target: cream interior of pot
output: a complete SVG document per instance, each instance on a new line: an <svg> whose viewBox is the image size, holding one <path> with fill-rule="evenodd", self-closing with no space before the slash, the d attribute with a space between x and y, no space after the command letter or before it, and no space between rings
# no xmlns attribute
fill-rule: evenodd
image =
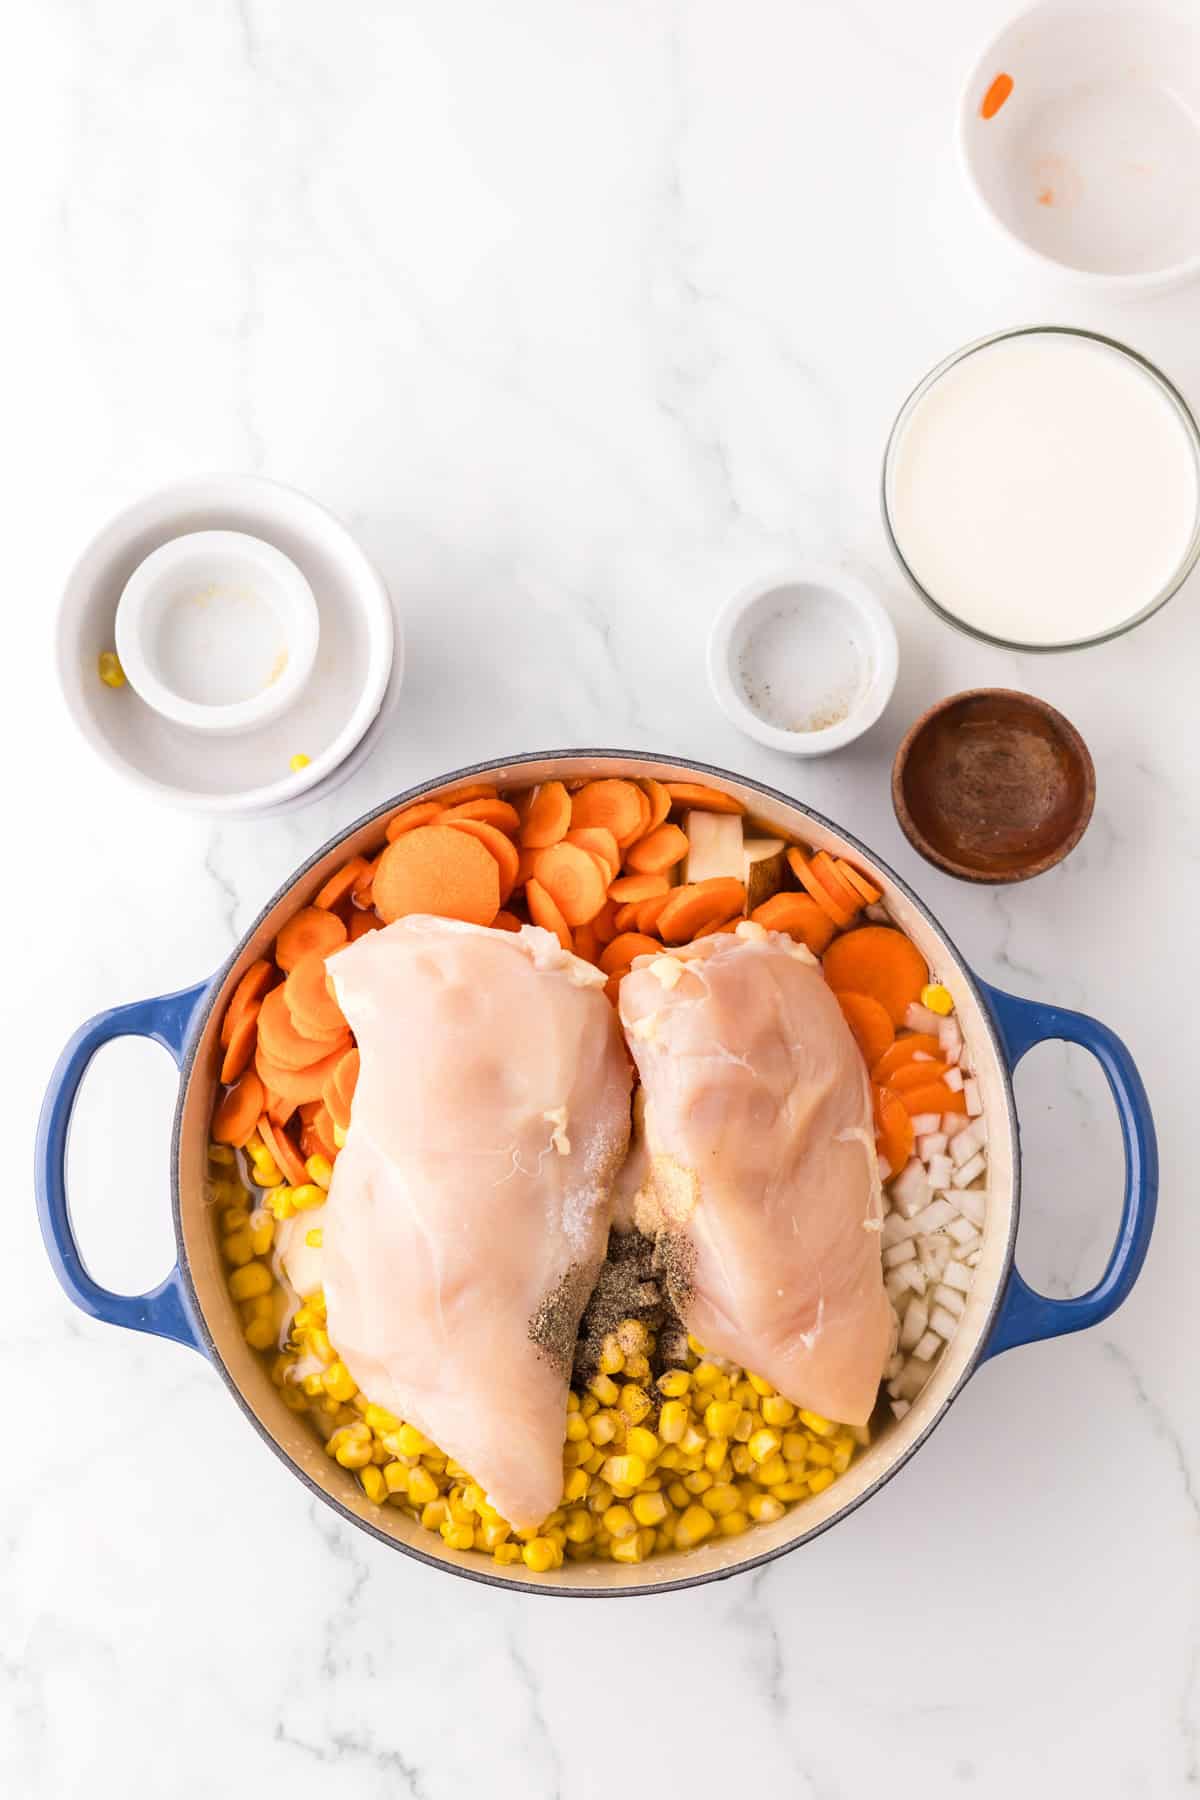
<svg viewBox="0 0 1200 1800"><path fill-rule="evenodd" d="M480 1552L454 1552L402 1511L368 1502L356 1478L329 1459L307 1420L288 1411L270 1381L265 1361L247 1347L230 1297L205 1190L206 1147L219 1061L217 1038L224 1005L245 967L265 950L290 914L310 900L333 870L354 853L375 853L394 805L345 834L289 887L246 940L206 1021L183 1104L179 1137L180 1227L196 1295L221 1362L251 1413L293 1464L333 1501L374 1530L418 1551L428 1560L486 1574L501 1583L535 1583L551 1591L645 1590L666 1583L727 1573L785 1546L797 1545L861 1499L913 1448L948 1404L967 1371L990 1322L1009 1260L1015 1221L1016 1134L1009 1082L988 1020L959 961L929 918L855 845L796 806L732 778L712 776L689 766L591 754L498 765L429 785L412 801L484 776L500 785L522 786L554 777L567 779L599 773L706 782L734 794L757 820L781 835L855 860L883 890L887 907L951 993L980 1085L989 1136L989 1199L983 1251L959 1330L943 1352L934 1374L904 1419L882 1423L873 1443L825 1493L802 1502L773 1524L756 1525L740 1537L709 1542L688 1551L656 1555L643 1565L620 1566L604 1562L566 1564L550 1578L530 1577L525 1568L505 1569Z"/></svg>

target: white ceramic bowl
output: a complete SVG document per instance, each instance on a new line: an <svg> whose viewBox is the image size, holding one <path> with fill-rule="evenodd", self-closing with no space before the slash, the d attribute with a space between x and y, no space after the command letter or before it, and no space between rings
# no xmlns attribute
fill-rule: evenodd
<svg viewBox="0 0 1200 1800"><path fill-rule="evenodd" d="M1026 253L1089 285L1137 292L1176 285L1200 271L1200 26L1193 8L1160 0L1124 5L1047 0L1011 20L986 47L970 73L960 101L958 137L967 182L997 226Z"/></svg>
<svg viewBox="0 0 1200 1800"><path fill-rule="evenodd" d="M70 575L60 605L57 626L57 670L67 707L89 747L153 798L197 812L256 817L287 808L322 791L360 745L402 676L402 635L381 577L345 525L317 502L295 490L256 476L221 475L194 478L149 495L114 517L88 545ZM165 718L142 700L129 684L114 691L97 677L98 656L114 646L117 603L135 569L159 546L186 533L240 531L274 546L299 569L311 590L320 619L320 640L311 674L297 703L278 717L237 735L203 734ZM310 759L299 771L289 766L297 753Z"/></svg>
<svg viewBox="0 0 1200 1800"><path fill-rule="evenodd" d="M719 612L708 641L708 671L713 693L726 716L743 732L766 746L797 757L823 756L854 741L879 719L894 689L898 670L898 645L891 618L865 584L840 570L816 565L788 570L741 590Z"/></svg>
<svg viewBox="0 0 1200 1800"><path fill-rule="evenodd" d="M311 673L319 642L319 617L311 586L294 562L270 543L239 531L204 531L170 539L141 562L122 592L115 620L116 653L137 695L163 717L191 730L226 734L244 732L282 714L297 702Z"/></svg>

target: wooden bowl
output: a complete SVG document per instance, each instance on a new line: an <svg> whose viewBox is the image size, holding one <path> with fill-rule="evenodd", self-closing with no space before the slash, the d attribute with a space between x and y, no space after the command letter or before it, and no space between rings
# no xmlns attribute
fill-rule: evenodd
<svg viewBox="0 0 1200 1800"><path fill-rule="evenodd" d="M1061 713L1037 697L1011 690L987 688L966 691L943 700L918 719L901 743L893 765L892 796L897 818L908 840L928 862L963 880L996 884L1026 880L1055 866L1078 844L1090 820L1096 795L1093 760L1080 734Z"/></svg>

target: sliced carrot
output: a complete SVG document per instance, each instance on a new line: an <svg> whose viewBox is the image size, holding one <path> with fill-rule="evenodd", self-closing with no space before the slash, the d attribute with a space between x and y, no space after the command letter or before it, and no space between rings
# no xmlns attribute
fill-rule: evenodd
<svg viewBox="0 0 1200 1800"><path fill-rule="evenodd" d="M657 927L665 943L676 944L686 942L702 927L709 924L721 924L744 911L745 887L743 882L731 877L715 877L707 880L676 889L658 917Z"/></svg>
<svg viewBox="0 0 1200 1800"><path fill-rule="evenodd" d="M525 884L525 895L532 922L554 934L563 948L569 951L573 946L570 930L553 898L535 877L531 877Z"/></svg>
<svg viewBox="0 0 1200 1800"><path fill-rule="evenodd" d="M288 975L282 987L283 996L293 1023L299 1035L313 1039L339 1035L349 1027L331 989L324 960L320 955L311 955L300 959Z"/></svg>
<svg viewBox="0 0 1200 1800"><path fill-rule="evenodd" d="M300 1132L301 1153L306 1157L316 1154L323 1155L331 1164L339 1153L334 1135L332 1118L323 1103L316 1103L310 1118L302 1124Z"/></svg>
<svg viewBox="0 0 1200 1800"><path fill-rule="evenodd" d="M257 1129L261 1139L288 1183L293 1186L304 1186L309 1178L302 1159L282 1126L274 1126L265 1113L259 1120Z"/></svg>
<svg viewBox="0 0 1200 1800"><path fill-rule="evenodd" d="M884 1006L895 1025L901 1025L909 1005L917 1001L929 978L928 967L920 953L903 933L890 927L868 925L846 933L835 940L824 956L824 973L829 986L836 991L847 989L870 995Z"/></svg>
<svg viewBox="0 0 1200 1800"><path fill-rule="evenodd" d="M713 935L730 934L736 932L737 926L740 921L736 919L720 922L715 920L698 928L691 941L696 942Z"/></svg>
<svg viewBox="0 0 1200 1800"><path fill-rule="evenodd" d="M446 807L464 804L483 799L495 799L499 797L499 790L494 783L479 782L457 789L451 794L443 796L441 804Z"/></svg>
<svg viewBox="0 0 1200 1800"><path fill-rule="evenodd" d="M592 964L597 962L600 951L600 946L592 922L588 921L574 931L572 948L575 955Z"/></svg>
<svg viewBox="0 0 1200 1800"><path fill-rule="evenodd" d="M220 1035L221 1048L228 1047L238 1017L245 1005L260 1000L275 976L275 968L271 962L259 959L252 963L242 976L226 1008Z"/></svg>
<svg viewBox="0 0 1200 1800"><path fill-rule="evenodd" d="M816 904L823 910L835 926L844 928L854 923L857 909L842 905L816 873L809 861L798 847L792 845L787 852L787 862L793 874Z"/></svg>
<svg viewBox="0 0 1200 1800"><path fill-rule="evenodd" d="M622 968L610 975L606 982L604 991L607 998L615 1009L619 1003L619 988L624 975L628 972L627 968Z"/></svg>
<svg viewBox="0 0 1200 1800"><path fill-rule="evenodd" d="M516 808L499 798L476 798L448 808L440 822L445 824L462 821L474 821L488 824L514 838L521 824Z"/></svg>
<svg viewBox="0 0 1200 1800"><path fill-rule="evenodd" d="M832 858L824 851L818 851L812 859L812 870L835 898L854 915L862 908L861 896L839 874Z"/></svg>
<svg viewBox="0 0 1200 1800"><path fill-rule="evenodd" d="M636 791L638 795L639 807L639 823L632 836L625 839L621 845L623 850L628 848L648 834L651 828L652 809L650 800L642 788L638 787Z"/></svg>
<svg viewBox="0 0 1200 1800"><path fill-rule="evenodd" d="M911 1060L893 1071L888 1080L888 1085L895 1091L900 1093L936 1082L943 1082L948 1066L944 1062L920 1060Z"/></svg>
<svg viewBox="0 0 1200 1800"><path fill-rule="evenodd" d="M688 853L689 841L680 827L671 823L663 823L633 844L626 854L626 865L636 873L651 874L662 874L676 866Z"/></svg>
<svg viewBox="0 0 1200 1800"><path fill-rule="evenodd" d="M690 782L665 782L665 786L674 806L722 813L743 814L744 808L740 802L723 792Z"/></svg>
<svg viewBox="0 0 1200 1800"><path fill-rule="evenodd" d="M264 1095L263 1083L254 1071L246 1070L222 1096L214 1111L211 1127L212 1138L217 1142L241 1149L248 1142L254 1131L263 1109Z"/></svg>
<svg viewBox="0 0 1200 1800"><path fill-rule="evenodd" d="M360 1064L359 1051L354 1048L341 1057L333 1074L327 1082L323 1091L323 1102L335 1126L344 1132L349 1129L351 1117L351 1105L357 1082Z"/></svg>
<svg viewBox="0 0 1200 1800"><path fill-rule="evenodd" d="M392 842L384 852L374 881L374 904L385 924L414 913L454 918L481 925L490 925L500 905L500 881L497 860L479 840L467 832L440 823L418 827Z"/></svg>
<svg viewBox="0 0 1200 1800"><path fill-rule="evenodd" d="M620 870L621 854L616 839L607 827L586 827L569 830L566 834L565 842L581 847L600 857L609 867L608 882L615 880Z"/></svg>
<svg viewBox="0 0 1200 1800"><path fill-rule="evenodd" d="M617 907L614 916L614 921L617 934L636 929L636 917L638 910L638 903L626 903Z"/></svg>
<svg viewBox="0 0 1200 1800"><path fill-rule="evenodd" d="M837 998L847 1022L869 1069L875 1066L893 1044L895 1034L892 1022L886 1011L878 1001L869 996L847 991L838 994Z"/></svg>
<svg viewBox="0 0 1200 1800"><path fill-rule="evenodd" d="M649 824L647 828L648 832L653 831L667 819L672 805L671 795L662 783L652 778L646 778L640 783L650 803L651 813Z"/></svg>
<svg viewBox="0 0 1200 1800"><path fill-rule="evenodd" d="M885 1053L871 1069L872 1081L885 1085L890 1085L892 1075L920 1054L936 1061L942 1056L939 1040L931 1034L912 1033L898 1038L890 1050Z"/></svg>
<svg viewBox="0 0 1200 1800"><path fill-rule="evenodd" d="M364 871L359 881L352 890L352 901L356 907L366 909L372 905L372 892L374 876L380 859L377 857L366 861Z"/></svg>
<svg viewBox="0 0 1200 1800"><path fill-rule="evenodd" d="M900 1097L909 1113L914 1116L925 1113L966 1115L966 1100L961 1090L952 1090L942 1082L934 1082L927 1085L907 1087L903 1090Z"/></svg>
<svg viewBox="0 0 1200 1800"><path fill-rule="evenodd" d="M498 865L500 901L502 905L508 900L517 882L519 867L519 853L511 838L503 831L485 821L457 817L447 814L444 821L447 825L476 837L494 856Z"/></svg>
<svg viewBox="0 0 1200 1800"><path fill-rule="evenodd" d="M806 945L814 955L821 955L833 938L835 927L827 912L807 894L792 891L776 894L757 907L750 917L768 930L786 932Z"/></svg>
<svg viewBox="0 0 1200 1800"><path fill-rule="evenodd" d="M503 930L512 933L519 932L522 928L521 921L513 914L505 910L500 910L493 921L493 928Z"/></svg>
<svg viewBox="0 0 1200 1800"><path fill-rule="evenodd" d="M636 928L640 934L648 934L657 929L657 922L662 912L669 901L674 890L668 888L665 892L651 896L635 904Z"/></svg>
<svg viewBox="0 0 1200 1800"><path fill-rule="evenodd" d="M535 865L535 879L554 901L566 923L573 928L592 919L602 910L607 898L607 864L587 850L564 841L538 853Z"/></svg>
<svg viewBox="0 0 1200 1800"><path fill-rule="evenodd" d="M596 933L598 941L602 946L610 942L617 932L615 920L616 907L610 898L591 923Z"/></svg>
<svg viewBox="0 0 1200 1800"><path fill-rule="evenodd" d="M571 802L571 827L576 828L606 827L611 832L622 850L640 834L644 818L649 816L650 808L645 796L631 781L615 778L605 778L591 781L573 795Z"/></svg>
<svg viewBox="0 0 1200 1800"><path fill-rule="evenodd" d="M658 873L639 873L621 877L612 883L609 889L609 897L618 905L670 894L671 888L666 876Z"/></svg>
<svg viewBox="0 0 1200 1800"><path fill-rule="evenodd" d="M326 881L313 900L313 906L325 910L332 910L351 894L367 873L369 866L367 860L361 856L354 856Z"/></svg>
<svg viewBox="0 0 1200 1800"><path fill-rule="evenodd" d="M257 1041L257 1020L262 1002L255 1000L242 1008L222 1060L219 1078L223 1085L230 1085L241 1075L252 1059Z"/></svg>
<svg viewBox="0 0 1200 1800"><path fill-rule="evenodd" d="M394 816L386 828L386 836L389 843L412 830L431 823L438 818L445 809L443 803L434 801L426 801L417 803Z"/></svg>
<svg viewBox="0 0 1200 1800"><path fill-rule="evenodd" d="M881 891L874 887L869 880L850 864L839 858L835 864L838 873L846 884L857 892L863 903L870 905L878 902L882 898Z"/></svg>
<svg viewBox="0 0 1200 1800"><path fill-rule="evenodd" d="M637 955L660 953L662 946L652 938L636 933L627 932L616 935L604 949L600 957L599 966L607 974L627 969Z"/></svg>
<svg viewBox="0 0 1200 1800"><path fill-rule="evenodd" d="M348 938L350 942L354 942L363 935L381 928L382 922L373 911L360 911L356 910L351 912L348 928Z"/></svg>
<svg viewBox="0 0 1200 1800"><path fill-rule="evenodd" d="M275 942L275 957L280 968L289 973L302 956L310 953L329 954L347 941L347 927L337 914L310 906L302 909L281 928Z"/></svg>
<svg viewBox="0 0 1200 1800"><path fill-rule="evenodd" d="M321 1098L323 1088L345 1051L339 1048L303 1069L290 1069L274 1063L265 1053L260 1039L255 1058L255 1068L264 1086L274 1096L292 1110L302 1103ZM272 1116L277 1116L272 1106Z"/></svg>
<svg viewBox="0 0 1200 1800"><path fill-rule="evenodd" d="M901 1098L886 1086L874 1086L873 1101L877 1135L878 1154L885 1158L893 1175L897 1173L907 1164L914 1147L914 1134L910 1115Z"/></svg>
<svg viewBox="0 0 1200 1800"><path fill-rule="evenodd" d="M299 1031L287 1006L284 988L280 987L271 991L262 1003L257 1022L259 1043L264 1053L271 1062L281 1067L296 1070L306 1068L336 1049L343 1048L350 1036L349 1028L344 1024L339 1029L310 1036Z"/></svg>
<svg viewBox="0 0 1200 1800"><path fill-rule="evenodd" d="M565 836L572 823L572 804L570 796L562 781L548 781L531 790L521 817L519 840L523 848L533 850L549 848Z"/></svg>

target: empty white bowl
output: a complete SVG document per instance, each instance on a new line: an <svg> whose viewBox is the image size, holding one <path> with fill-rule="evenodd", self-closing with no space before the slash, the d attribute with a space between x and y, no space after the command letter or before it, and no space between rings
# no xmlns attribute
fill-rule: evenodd
<svg viewBox="0 0 1200 1800"><path fill-rule="evenodd" d="M1133 291L1173 286L1200 272L1200 32L1193 11L1165 0L1119 5L1046 0L1005 25L978 59L965 85L959 111L959 143L967 182L997 226L1025 252L1086 284Z"/></svg>
<svg viewBox="0 0 1200 1800"><path fill-rule="evenodd" d="M257 476L202 476L153 493L122 511L88 544L67 580L57 621L57 666L66 705L89 747L145 792L166 803L209 814L259 816L281 811L327 791L351 762L357 766L386 698L389 709L403 675L401 632L382 578L346 526L317 502L295 490ZM195 729L147 705L131 683L114 690L99 679L99 655L114 646L118 602L135 572L160 547L191 533L241 533L264 541L294 565L308 585L319 617L319 638L310 676L286 711L233 735ZM296 757L308 759L296 770L290 766Z"/></svg>
<svg viewBox="0 0 1200 1800"><path fill-rule="evenodd" d="M122 591L115 619L116 650L125 674L140 698L161 715L188 729L225 734L245 731L278 716L297 702L311 672L319 643L319 617L311 586L294 562L271 544L242 532L224 530L191 533L166 541L140 564Z"/></svg>
<svg viewBox="0 0 1200 1800"><path fill-rule="evenodd" d="M894 628L886 610L862 582L840 570L815 566L787 571L740 591L719 612L708 642L708 672L715 698L731 722L756 741L796 757L826 755L854 741L879 719L894 689L898 671L898 647Z"/></svg>

